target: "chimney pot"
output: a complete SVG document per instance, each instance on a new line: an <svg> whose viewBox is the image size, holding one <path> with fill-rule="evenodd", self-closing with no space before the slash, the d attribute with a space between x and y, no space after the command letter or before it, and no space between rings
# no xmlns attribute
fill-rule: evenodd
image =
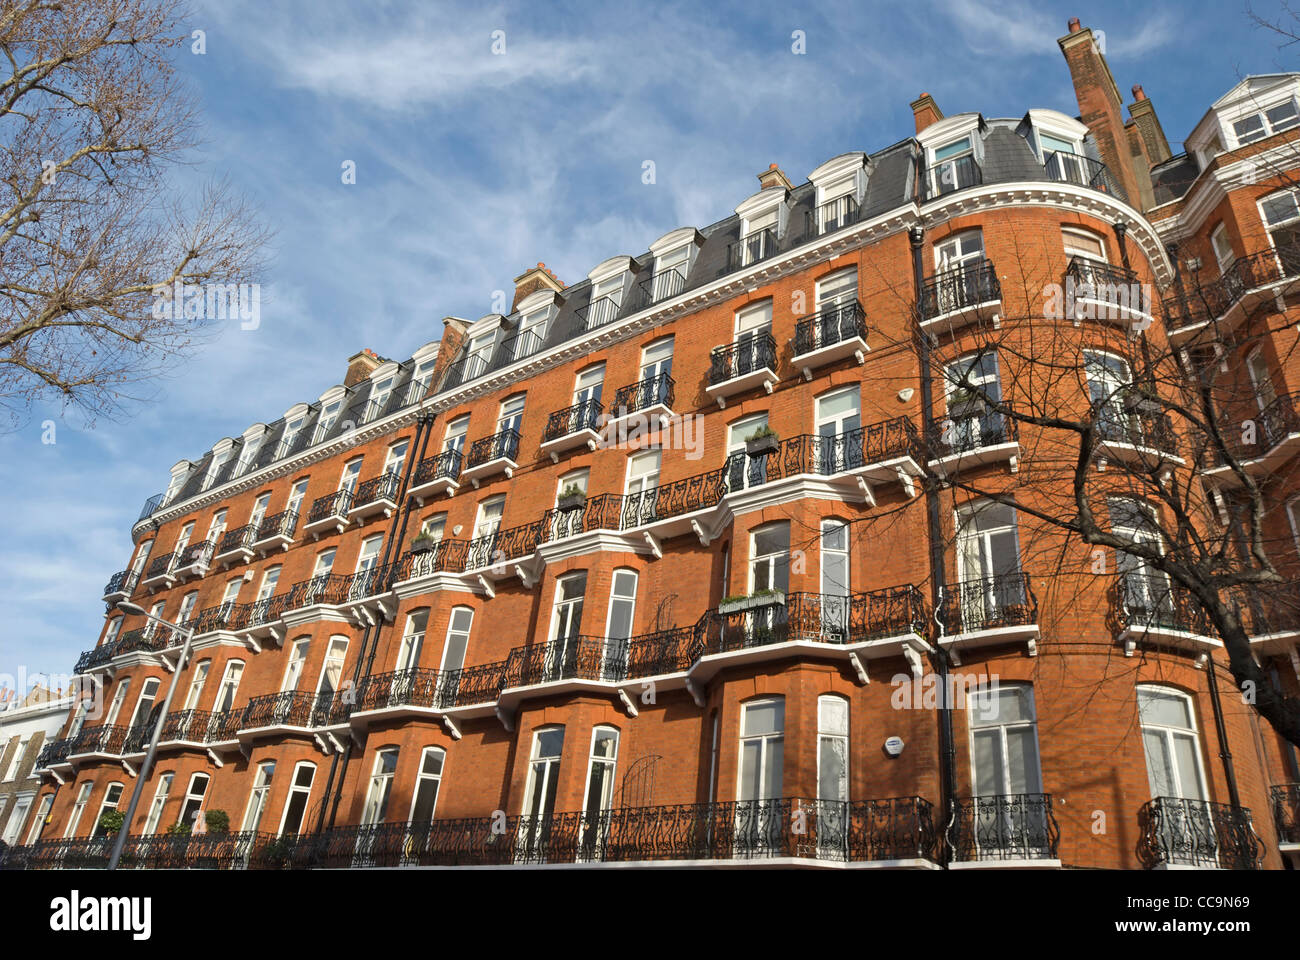
<svg viewBox="0 0 1300 960"><path fill-rule="evenodd" d="M1132 93L1135 100L1140 101L1147 99L1141 84L1135 84L1132 88Z"/></svg>
<svg viewBox="0 0 1300 960"><path fill-rule="evenodd" d="M1071 17L1068 22L1068 29L1070 33L1076 33L1081 31L1080 21L1078 17Z"/></svg>

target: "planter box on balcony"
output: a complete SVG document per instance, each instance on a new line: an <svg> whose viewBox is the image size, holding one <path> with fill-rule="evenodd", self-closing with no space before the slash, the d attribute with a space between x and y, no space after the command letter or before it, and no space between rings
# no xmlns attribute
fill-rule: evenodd
<svg viewBox="0 0 1300 960"><path fill-rule="evenodd" d="M746 453L751 457L775 454L779 447L779 437L773 434L746 440Z"/></svg>
<svg viewBox="0 0 1300 960"><path fill-rule="evenodd" d="M771 593L762 594L720 601L717 609L719 614L727 614L774 606L780 606L785 604L785 595L779 591Z"/></svg>
<svg viewBox="0 0 1300 960"><path fill-rule="evenodd" d="M409 548L409 552L413 554L421 554L433 551L438 545L438 541L431 538L413 540Z"/></svg>
<svg viewBox="0 0 1300 960"><path fill-rule="evenodd" d="M562 511L580 509L585 505L586 499L585 493L578 495L573 495L559 498L557 504L557 508Z"/></svg>

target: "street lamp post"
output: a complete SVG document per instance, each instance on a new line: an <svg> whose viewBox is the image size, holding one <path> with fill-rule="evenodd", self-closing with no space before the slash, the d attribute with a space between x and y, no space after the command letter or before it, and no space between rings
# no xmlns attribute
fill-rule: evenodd
<svg viewBox="0 0 1300 960"><path fill-rule="evenodd" d="M132 821L154 761L159 741L179 681L180 673L190 657L194 631L162 619L148 612L142 607L128 601L119 601L116 606L125 613L143 616L147 619L172 630L183 637L183 646L173 672L172 680L153 729L144 760L137 772L136 781L125 815L122 827L117 831L107 868L112 871L116 869L128 835Z"/></svg>

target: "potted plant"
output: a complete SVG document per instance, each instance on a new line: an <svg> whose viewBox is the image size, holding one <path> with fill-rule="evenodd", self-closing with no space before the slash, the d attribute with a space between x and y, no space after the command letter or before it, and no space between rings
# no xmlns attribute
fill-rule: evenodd
<svg viewBox="0 0 1300 960"><path fill-rule="evenodd" d="M229 816L226 811L219 809L205 811L204 819L208 832L215 835L223 835L229 833Z"/></svg>
<svg viewBox="0 0 1300 960"><path fill-rule="evenodd" d="M431 552L436 546L438 542L433 536L426 531L422 531L412 540L409 548L411 553L416 554Z"/></svg>
<svg viewBox="0 0 1300 960"><path fill-rule="evenodd" d="M99 828L109 835L116 835L121 829L124 823L125 817L121 811L113 810L107 810L100 817L98 823Z"/></svg>
<svg viewBox="0 0 1300 960"><path fill-rule="evenodd" d="M188 837L191 833L191 829L189 825L180 821L169 826L166 830L167 834L174 837Z"/></svg>
<svg viewBox="0 0 1300 960"><path fill-rule="evenodd" d="M287 862L290 855L290 846L288 840L282 836L267 841L258 851L254 859L260 865L266 867L283 867Z"/></svg>
<svg viewBox="0 0 1300 960"><path fill-rule="evenodd" d="M777 451L779 443L779 435L769 426L765 424L746 437L746 452L750 457L754 457L771 454Z"/></svg>
<svg viewBox="0 0 1300 960"><path fill-rule="evenodd" d="M718 613L725 614L745 611L757 608L784 605L785 597L783 592L772 589L761 589L749 595L735 595L727 597L720 601L718 607Z"/></svg>
<svg viewBox="0 0 1300 960"><path fill-rule="evenodd" d="M586 494L574 483L568 483L561 491L558 497L557 505L560 510L568 510L580 508L585 504Z"/></svg>

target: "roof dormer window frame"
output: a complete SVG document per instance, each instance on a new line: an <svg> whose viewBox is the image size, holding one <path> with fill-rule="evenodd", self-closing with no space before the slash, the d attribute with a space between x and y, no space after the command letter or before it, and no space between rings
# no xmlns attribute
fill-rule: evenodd
<svg viewBox="0 0 1300 960"><path fill-rule="evenodd" d="M955 164L964 157L971 156L974 164L981 169L984 161L983 137L988 127L981 114L964 114L945 119L933 124L917 135L917 142L924 149L926 186L930 199L953 191L939 189L936 167L942 164Z"/></svg>
<svg viewBox="0 0 1300 960"><path fill-rule="evenodd" d="M682 227L668 233L651 245L650 250L653 259L651 300L656 303L682 292L694 266L704 238L695 227ZM680 279L666 276L665 271L672 269L680 275Z"/></svg>
<svg viewBox="0 0 1300 960"><path fill-rule="evenodd" d="M856 220L858 212L864 203L871 170L871 163L864 152L851 152L831 159L813 170L809 177L815 188L814 207L816 214L816 230L819 235L832 231Z"/></svg>
<svg viewBox="0 0 1300 960"><path fill-rule="evenodd" d="M791 192L784 186L777 184L761 190L744 201L734 209L741 220L740 233L741 240L754 236L760 231L775 227L775 236L778 241L784 237L788 228Z"/></svg>
<svg viewBox="0 0 1300 960"><path fill-rule="evenodd" d="M1209 115L1187 140L1187 148L1196 153L1203 166L1213 158L1208 149L1215 132L1226 151L1232 151L1267 138L1275 134L1300 127L1300 76L1292 75L1286 79L1258 91L1252 88L1266 82L1267 78L1247 78L1212 106ZM1243 138L1237 127L1258 117L1258 134ZM1243 91L1235 99L1227 101L1238 90Z"/></svg>

